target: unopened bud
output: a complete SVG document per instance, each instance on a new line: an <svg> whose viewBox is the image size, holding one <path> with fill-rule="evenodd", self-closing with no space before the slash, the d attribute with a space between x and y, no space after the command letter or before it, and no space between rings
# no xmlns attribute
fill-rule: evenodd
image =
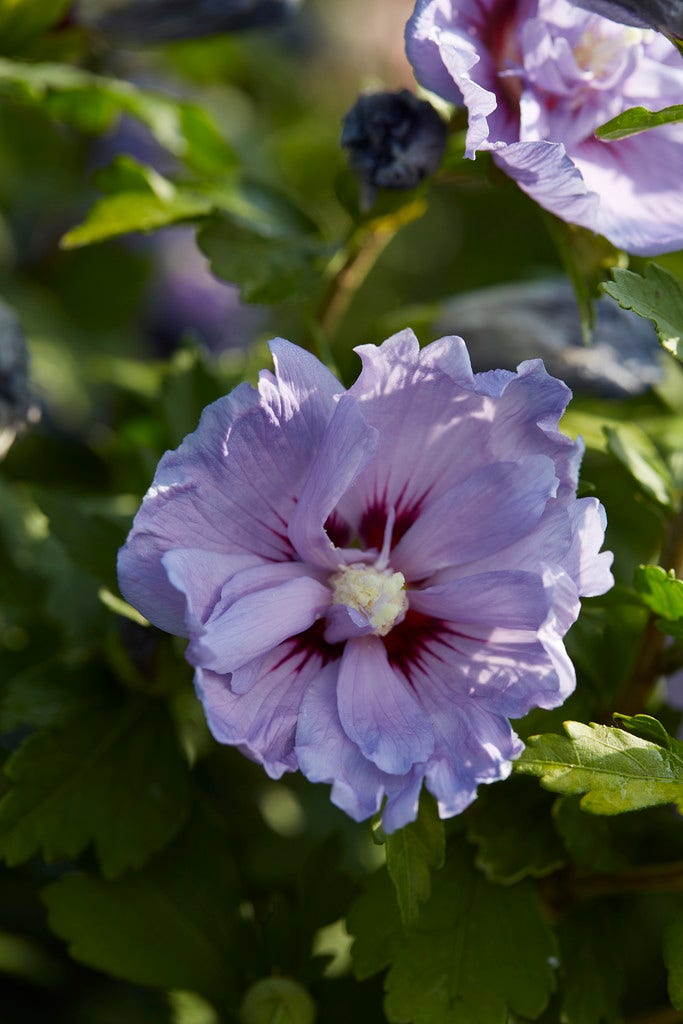
<svg viewBox="0 0 683 1024"><path fill-rule="evenodd" d="M412 189L438 168L445 150L448 127L429 102L420 100L407 90L387 92L362 95L344 118L341 145L349 151L351 168L359 179L369 206L377 188Z"/></svg>

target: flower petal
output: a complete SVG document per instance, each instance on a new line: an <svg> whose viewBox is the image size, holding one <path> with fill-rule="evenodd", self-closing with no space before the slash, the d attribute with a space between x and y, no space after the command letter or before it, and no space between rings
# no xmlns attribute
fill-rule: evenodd
<svg viewBox="0 0 683 1024"><path fill-rule="evenodd" d="M361 346L357 350L363 362L362 372L349 392L356 398L364 418L380 432L374 460L358 477L339 503L340 514L358 530L369 510L381 509L384 519L393 506L397 522L407 528L427 498L432 501L470 471L472 449L481 450L485 400L473 391L471 366L461 338L448 338L421 351L413 331L403 331L378 346Z"/></svg>
<svg viewBox="0 0 683 1024"><path fill-rule="evenodd" d="M485 637L505 631L528 631L535 634L545 620L549 611L550 603L541 577L531 572L509 571L481 573L423 589L410 591L410 607L425 615L461 625L478 627L477 635Z"/></svg>
<svg viewBox="0 0 683 1024"><path fill-rule="evenodd" d="M389 664L384 644L377 637L363 637L347 641L339 672L338 691L338 706L340 721L348 737L357 744L362 754L387 773L403 775L416 763L424 762L431 754L435 740L429 720L404 680L395 673Z"/></svg>
<svg viewBox="0 0 683 1024"><path fill-rule="evenodd" d="M410 580L423 579L438 570L451 565L475 562L496 552L530 531L539 520L548 502L556 493L557 481L553 461L544 455L521 457L515 462L503 462L481 467L435 502L429 505L403 537L392 554L392 565Z"/></svg>
<svg viewBox="0 0 683 1024"><path fill-rule="evenodd" d="M292 544L301 558L316 565L336 568L340 563L340 555L324 529L324 525L339 500L373 456L377 442L377 431L366 422L354 398L345 394L339 400L334 414L323 437L289 522L289 536Z"/></svg>
<svg viewBox="0 0 683 1024"><path fill-rule="evenodd" d="M252 663L252 684L245 692L235 693L229 677L201 668L196 670L195 683L198 694L203 704L210 729L219 742L237 745L252 758L262 763L272 778L279 778L283 772L297 770L297 761L294 751L294 739L301 700L308 685L321 669L324 660L318 653L303 649L288 641Z"/></svg>
<svg viewBox="0 0 683 1024"><path fill-rule="evenodd" d="M272 343L277 375L264 371L257 391L245 383L204 410L198 427L175 451L166 453L159 463L155 478L134 521L133 529L119 555L118 570L122 594L151 621L172 633L185 634L185 598L170 582L160 560L165 552L179 548L280 559L292 556L286 526L298 492L308 472L310 459L335 409L334 396L344 389L320 362L300 348L280 339Z"/></svg>
<svg viewBox="0 0 683 1024"><path fill-rule="evenodd" d="M339 664L334 662L324 667L306 691L301 705L296 734L296 757L302 771L311 782L332 783L331 801L358 822L379 811L384 791L384 774L370 761L365 758L355 744L350 741L340 725L336 699Z"/></svg>
<svg viewBox="0 0 683 1024"><path fill-rule="evenodd" d="M382 824L386 832L390 833L414 820L417 816L419 798L424 772L424 765L416 765L404 775L392 775L384 773L361 753L357 745L350 740L341 725L337 708L337 686L339 663L331 663L321 670L307 689L301 705L296 736L296 754L300 768L310 781L332 783L331 801L357 821L363 820L378 812L386 795Z"/></svg>
<svg viewBox="0 0 683 1024"><path fill-rule="evenodd" d="M593 231L598 231L598 212L600 200L597 194L589 189L580 171L567 153L563 143L551 141L540 140L528 142L516 142L494 151L494 161L533 199L541 206L562 219L581 225Z"/></svg>
<svg viewBox="0 0 683 1024"><path fill-rule="evenodd" d="M278 566L270 566L238 574L230 584L231 594L238 591L242 576L247 576L247 593L219 606L207 622L201 635L193 640L188 648L187 656L191 663L223 674L235 671L278 645L288 638L302 633L323 615L330 602L330 590L317 580L301 573L303 568L295 563L284 563ZM278 575L285 581L273 586L273 571L276 567L282 571ZM260 575L263 585L260 589L256 586Z"/></svg>
<svg viewBox="0 0 683 1024"><path fill-rule="evenodd" d="M185 635L190 635L194 632L201 631L203 623L211 616L227 581L237 573L260 564L256 556L248 554L225 554L198 549L174 548L162 555L161 561L171 583L186 598L185 620Z"/></svg>

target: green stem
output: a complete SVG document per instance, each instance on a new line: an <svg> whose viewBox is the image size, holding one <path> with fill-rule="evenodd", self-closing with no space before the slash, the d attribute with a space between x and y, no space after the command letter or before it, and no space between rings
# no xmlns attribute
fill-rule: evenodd
<svg viewBox="0 0 683 1024"><path fill-rule="evenodd" d="M620 712L629 715L634 715L643 711L658 679L663 673L666 659L665 654L666 635L656 627L657 615L651 614L648 619L631 674L615 706ZM683 573L683 505L670 523L659 563L667 570L673 569L678 577Z"/></svg>
<svg viewBox="0 0 683 1024"><path fill-rule="evenodd" d="M403 205L391 214L374 218L356 227L345 246L337 253L328 266L328 284L315 317L316 348L328 355L355 295L387 246L402 227L422 216L426 209L426 203L421 197Z"/></svg>

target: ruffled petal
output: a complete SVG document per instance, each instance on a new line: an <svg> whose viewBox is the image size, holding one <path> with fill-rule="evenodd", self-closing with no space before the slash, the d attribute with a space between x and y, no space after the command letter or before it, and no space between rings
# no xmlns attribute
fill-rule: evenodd
<svg viewBox="0 0 683 1024"><path fill-rule="evenodd" d="M615 245L636 255L651 256L683 248L683 190L681 186L681 168L683 164L683 127L677 125L657 128L642 134L609 143L591 140L572 151L572 158L589 189L600 195L600 205L592 228L612 241ZM683 80L678 88L683 89Z"/></svg>
<svg viewBox="0 0 683 1024"><path fill-rule="evenodd" d="M375 457L340 501L338 508L342 516L357 529L372 510L383 509L384 517L393 507L397 522L404 530L413 520L426 500L433 500L470 471L472 449L481 450L486 426L482 421L485 400L473 391L471 367L461 338L448 338L421 351L413 331L403 331L378 346L362 346L357 350L363 362L362 372L349 392L357 400L364 419L378 430L379 436Z"/></svg>
<svg viewBox="0 0 683 1024"><path fill-rule="evenodd" d="M355 399L348 394L340 399L322 440L300 493L289 523L289 536L292 544L301 558L318 566L326 566L334 570L340 563L340 554L324 529L325 523L341 497L374 455L377 443L377 430L366 422Z"/></svg>
<svg viewBox="0 0 683 1024"><path fill-rule="evenodd" d="M204 410L198 427L174 452L167 452L160 462L152 484L135 519L131 533L119 555L118 570L122 594L153 622L172 633L185 634L185 598L169 580L160 558L175 547L227 554L250 554L262 559L291 558L292 550L286 527L314 453L335 410L335 396L344 389L319 361L300 348L278 338L272 345L277 374L263 371L258 391L245 383Z"/></svg>
<svg viewBox="0 0 683 1024"><path fill-rule="evenodd" d="M541 577L531 572L509 570L477 574L443 584L410 591L410 607L427 616L468 627L476 627L475 631L467 628L466 633L488 639L505 631L535 632L543 625L550 609L550 602Z"/></svg>
<svg viewBox="0 0 683 1024"><path fill-rule="evenodd" d="M598 231L600 197L590 190L577 166L567 154L564 144L559 142L540 140L527 142L516 142L496 150L493 155L496 163L539 205L564 220L581 225L593 231Z"/></svg>
<svg viewBox="0 0 683 1024"><path fill-rule="evenodd" d="M339 666L337 662L324 667L307 689L301 706L296 733L296 755L300 769L310 781L332 783L331 801L357 821L363 820L379 810L384 792L384 775L373 763L363 756L358 747L348 737L341 726L337 709L337 682Z"/></svg>
<svg viewBox="0 0 683 1024"><path fill-rule="evenodd" d="M317 653L288 641L251 664L251 685L243 692L235 692L229 675L221 675L206 669L197 669L195 676L196 690L202 702L210 729L219 742L233 744L262 764L272 778L279 778L283 772L297 770L297 761L294 751L294 739L302 697L311 680L320 672L324 659Z"/></svg>
<svg viewBox="0 0 683 1024"><path fill-rule="evenodd" d="M300 710L296 736L296 756L301 770L310 781L332 784L331 801L358 822L378 812L385 796L382 823L385 832L390 833L414 820L417 815L420 791L424 774L424 765L415 766L404 775L390 775L379 770L376 765L362 755L357 745L350 740L341 725L337 708L337 683L339 664L331 663L321 670L306 690Z"/></svg>
<svg viewBox="0 0 683 1024"><path fill-rule="evenodd" d="M548 501L555 495L558 486L554 463L547 456L520 457L516 462L496 463L476 470L425 510L402 538L392 554L392 564L410 580L424 579L434 572L448 566L473 562L491 555L532 530L541 517Z"/></svg>
<svg viewBox="0 0 683 1024"><path fill-rule="evenodd" d="M161 561L171 583L185 598L185 630L183 634L189 636L201 631L203 624L213 613L225 584L237 573L258 565L260 560L255 555L243 554L229 555L197 549L174 548L162 555Z"/></svg>
<svg viewBox="0 0 683 1024"><path fill-rule="evenodd" d="M338 707L340 720L346 734L359 748L363 755L387 773L403 775L416 763L424 762L431 754L434 743L433 732L428 719L415 697L402 679L390 667L384 645L377 637L364 637L347 641L339 672L338 689Z"/></svg>
<svg viewBox="0 0 683 1024"><path fill-rule="evenodd" d="M233 672L272 649L288 638L302 633L324 614L330 602L330 589L306 573L306 568L296 563L284 563L251 570L237 575L229 584L229 595L222 600L206 623L203 632L188 647L187 656L192 664L210 669L220 674ZM240 592L241 583L245 591Z"/></svg>

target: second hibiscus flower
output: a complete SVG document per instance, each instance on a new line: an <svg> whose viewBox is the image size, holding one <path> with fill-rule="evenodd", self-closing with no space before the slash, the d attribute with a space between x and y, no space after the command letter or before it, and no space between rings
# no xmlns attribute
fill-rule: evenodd
<svg viewBox="0 0 683 1024"><path fill-rule="evenodd" d="M630 107L641 105L654 110L680 103L683 92L683 61L671 42L654 31L632 28L585 11L564 0L419 0L406 30L407 51L419 82L433 92L468 109L467 156L472 157L480 150L492 151L495 161L540 205L561 218L604 235L617 246L639 255L651 255L683 248L683 124L667 125L615 142L602 141L595 136L595 129Z"/></svg>

